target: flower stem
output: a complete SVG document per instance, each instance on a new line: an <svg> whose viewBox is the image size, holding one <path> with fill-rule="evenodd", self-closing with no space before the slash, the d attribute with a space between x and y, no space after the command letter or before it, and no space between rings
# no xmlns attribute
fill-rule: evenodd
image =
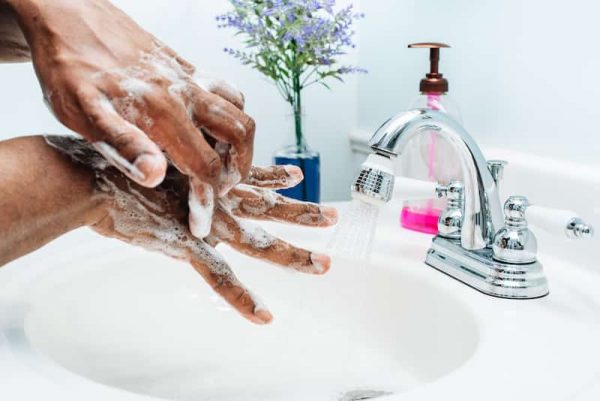
<svg viewBox="0 0 600 401"><path fill-rule="evenodd" d="M302 119L302 89L300 81L300 72L294 72L293 77L293 93L294 97L292 107L293 105L294 113L295 128L296 144L299 150L304 146L303 130Z"/></svg>

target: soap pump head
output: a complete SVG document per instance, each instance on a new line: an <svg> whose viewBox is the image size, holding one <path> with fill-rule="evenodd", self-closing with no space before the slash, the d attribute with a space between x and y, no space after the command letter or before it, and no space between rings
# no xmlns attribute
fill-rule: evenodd
<svg viewBox="0 0 600 401"><path fill-rule="evenodd" d="M429 42L425 43L417 43L409 44L407 48L426 48L430 49L430 72L425 75L427 76L420 81L420 92L425 93L443 93L448 92L449 86L448 82L439 71L440 49L443 48L449 48L449 45L441 43L434 43Z"/></svg>

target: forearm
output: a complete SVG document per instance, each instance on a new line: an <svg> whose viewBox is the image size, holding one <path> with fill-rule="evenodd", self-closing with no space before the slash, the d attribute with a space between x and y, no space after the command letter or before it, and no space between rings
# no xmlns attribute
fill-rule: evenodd
<svg viewBox="0 0 600 401"><path fill-rule="evenodd" d="M94 196L94 177L93 172L75 164L66 156L47 145L43 137L35 136L14 139L0 142L0 266L5 264L42 246L67 232L83 226L92 224L101 218L98 198Z"/></svg>
<svg viewBox="0 0 600 401"><path fill-rule="evenodd" d="M17 0L0 0L0 62L24 62L32 60L30 50L22 29L19 23L18 12L16 6Z"/></svg>

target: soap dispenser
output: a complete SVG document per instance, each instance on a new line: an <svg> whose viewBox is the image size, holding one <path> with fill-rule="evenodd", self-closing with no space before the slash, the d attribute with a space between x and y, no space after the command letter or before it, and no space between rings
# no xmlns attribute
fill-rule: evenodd
<svg viewBox="0 0 600 401"><path fill-rule="evenodd" d="M415 179L432 181L445 185L460 179L460 164L452 145L443 137L432 131L415 137L408 147L401 160L401 175ZM409 109L423 108L447 113L461 123L461 118L458 106L448 94L449 88L448 80L439 71L440 49L451 47L442 43L415 43L407 46L414 49L429 49L430 57L430 70L420 82L420 95L410 104ZM447 201L442 199L432 199L419 201L410 201L405 203L401 215L401 226L410 230L437 235L438 231L438 219L444 209Z"/></svg>

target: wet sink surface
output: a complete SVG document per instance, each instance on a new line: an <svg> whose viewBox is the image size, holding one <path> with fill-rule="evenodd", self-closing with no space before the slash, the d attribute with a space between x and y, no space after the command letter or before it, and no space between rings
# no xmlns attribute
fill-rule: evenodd
<svg viewBox="0 0 600 401"><path fill-rule="evenodd" d="M157 255L112 243L111 248L84 262L80 258L66 259L40 279L30 294L30 310L25 319L25 333L34 348L74 373L110 386L142 394L181 400L358 400L401 393L444 376L458 368L471 358L477 348L479 335L475 320L469 308L451 294L410 271L424 269L417 261L393 261L404 265L403 269L382 265L369 266L338 258L328 276L312 277L293 273L240 256L225 248L221 249L242 280L265 301L275 316L273 324L265 327L255 326L245 321L218 299L190 267Z"/></svg>

